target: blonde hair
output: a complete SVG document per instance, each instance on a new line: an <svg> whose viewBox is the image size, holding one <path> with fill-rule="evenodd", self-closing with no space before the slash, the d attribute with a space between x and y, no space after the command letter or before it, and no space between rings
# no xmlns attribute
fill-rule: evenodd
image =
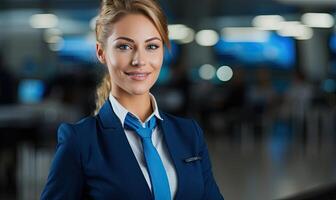
<svg viewBox="0 0 336 200"><path fill-rule="evenodd" d="M105 44L108 37L111 31L113 24L126 14L138 13L143 15L150 19L157 29L160 35L163 40L164 45L166 45L170 49L170 45L168 35L168 29L167 25L166 18L162 10L158 4L155 0L102 0L100 13L97 18L96 25L96 38L97 42L101 44L105 49ZM96 108L93 114L97 114L104 103L107 99L111 90L111 80L107 71L98 87L96 93Z"/></svg>

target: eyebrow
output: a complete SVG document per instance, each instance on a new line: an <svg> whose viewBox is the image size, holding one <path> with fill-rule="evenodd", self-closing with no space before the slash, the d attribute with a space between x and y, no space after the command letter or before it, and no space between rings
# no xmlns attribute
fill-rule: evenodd
<svg viewBox="0 0 336 200"><path fill-rule="evenodd" d="M134 43L136 42L132 39L127 37L119 37L114 40L115 41L120 39L124 40ZM149 42L154 40L158 40L161 41L161 39L157 37L153 37L151 38L150 38L146 40L145 41L145 42Z"/></svg>

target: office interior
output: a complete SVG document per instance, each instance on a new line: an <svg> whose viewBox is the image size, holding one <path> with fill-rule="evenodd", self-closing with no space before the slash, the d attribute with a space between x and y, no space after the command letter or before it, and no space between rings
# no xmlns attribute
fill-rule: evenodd
<svg viewBox="0 0 336 200"><path fill-rule="evenodd" d="M180 116L192 118L198 121L202 128L207 141L215 179L225 199L229 200L312 199L317 200L336 199L336 131L335 127L336 107L336 34L335 30L336 1L330 0L185 0L158 0L168 19L169 38L172 46L170 50L166 49L162 69L157 82L151 91L155 97L161 110ZM44 186L57 144L56 137L58 125L63 122L74 123L86 116L92 115L95 108L95 91L106 69L96 58L94 26L100 2L96 0L1 0L0 9L0 200L29 200L38 199Z"/></svg>

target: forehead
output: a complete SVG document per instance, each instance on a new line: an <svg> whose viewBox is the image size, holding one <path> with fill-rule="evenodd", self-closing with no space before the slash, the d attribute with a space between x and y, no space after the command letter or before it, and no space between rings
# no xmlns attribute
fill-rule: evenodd
<svg viewBox="0 0 336 200"><path fill-rule="evenodd" d="M113 25L109 39L113 39L119 37L128 37L136 41L140 41L145 40L152 37L157 37L161 38L161 37L157 29L151 20L150 20L145 16L141 14L127 14L121 18L116 22Z"/></svg>

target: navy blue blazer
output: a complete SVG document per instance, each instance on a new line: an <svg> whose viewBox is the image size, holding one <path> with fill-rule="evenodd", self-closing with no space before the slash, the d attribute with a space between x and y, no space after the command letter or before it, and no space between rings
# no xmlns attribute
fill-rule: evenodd
<svg viewBox="0 0 336 200"><path fill-rule="evenodd" d="M61 124L58 130L58 140L57 149L50 170L47 182L41 196L41 200L75 200L80 199L109 200L149 200L153 199L151 192L129 144L120 121L113 111L110 102L107 100L96 116L91 116L84 119L75 124ZM177 173L178 185L175 200L222 200L223 198L213 177L210 160L202 131L195 121L188 119L180 118L161 112L160 113L163 119L160 124L168 150L172 159Z"/></svg>

